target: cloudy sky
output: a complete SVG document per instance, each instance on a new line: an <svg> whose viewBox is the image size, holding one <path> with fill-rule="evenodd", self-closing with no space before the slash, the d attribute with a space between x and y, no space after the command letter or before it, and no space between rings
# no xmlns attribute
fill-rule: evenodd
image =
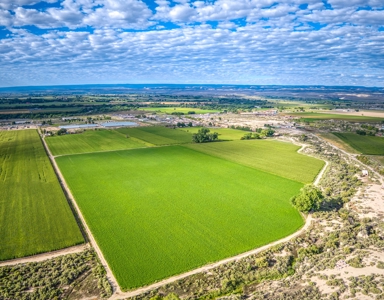
<svg viewBox="0 0 384 300"><path fill-rule="evenodd" d="M31 0L0 0L0 86L75 84L94 83L186 83L279 84L304 85L308 84L384 86L384 0L276 0L205 0L201 1L185 0L47 0L43 2Z"/></svg>

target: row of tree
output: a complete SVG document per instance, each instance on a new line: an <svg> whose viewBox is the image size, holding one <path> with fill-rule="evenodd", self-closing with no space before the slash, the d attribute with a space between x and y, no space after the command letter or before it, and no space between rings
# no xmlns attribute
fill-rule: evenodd
<svg viewBox="0 0 384 300"><path fill-rule="evenodd" d="M259 139L261 139L267 137L274 136L272 135L276 132L275 131L269 128L268 129L264 129L258 128L255 133L248 133L241 137L241 140Z"/></svg>

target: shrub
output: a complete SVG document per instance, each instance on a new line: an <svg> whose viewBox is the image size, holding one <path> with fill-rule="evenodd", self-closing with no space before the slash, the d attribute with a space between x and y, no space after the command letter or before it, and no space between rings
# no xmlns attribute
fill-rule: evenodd
<svg viewBox="0 0 384 300"><path fill-rule="evenodd" d="M291 202L298 210L302 212L306 212L318 210L323 199L323 196L320 190L315 187L316 186L310 185L306 185L305 187L300 190L300 194L291 198Z"/></svg>

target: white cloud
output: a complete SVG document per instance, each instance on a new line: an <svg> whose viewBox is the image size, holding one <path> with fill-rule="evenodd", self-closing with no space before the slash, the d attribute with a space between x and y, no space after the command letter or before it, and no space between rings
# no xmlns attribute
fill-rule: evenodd
<svg viewBox="0 0 384 300"><path fill-rule="evenodd" d="M87 25L93 26L97 28L102 27L110 27L133 28L143 28L147 27L152 24L152 23L147 20L151 17L152 13L145 3L140 0L104 0L106 1L100 2L103 6L88 14L84 19L83 23Z"/></svg>
<svg viewBox="0 0 384 300"><path fill-rule="evenodd" d="M357 10L361 0L328 0L334 9L328 11L320 0L286 0L276 3L272 0L258 0L176 1L156 0L157 6L154 14L142 0L65 0L60 6L37 10L20 7L20 1L15 6L0 0L0 7L8 7L0 11L0 24L12 32L11 36L0 39L0 82L26 82L43 83L106 82L154 81L161 82L232 82L274 84L328 84L353 84L357 82L370 85L380 84L384 75L384 33L378 29L384 19L383 10ZM35 34L22 28L25 24L49 29L46 34ZM169 28L162 21L170 21L180 25ZM78 31L86 26L91 26L94 32ZM314 28L310 22L324 24L324 28ZM378 5L377 0L366 0L371 6ZM208 25L207 21L218 21L217 26ZM308 4L307 9L300 9L299 4ZM63 31L61 27L69 27L69 31ZM124 29L146 29L138 31Z"/></svg>
<svg viewBox="0 0 384 300"><path fill-rule="evenodd" d="M9 11L0 9L0 26L4 26L8 27L12 25L12 16Z"/></svg>
<svg viewBox="0 0 384 300"><path fill-rule="evenodd" d="M7 9L7 10L14 9L21 6L29 5L33 5L42 1L38 0L0 0L0 8ZM43 2L50 3L55 3L59 1L57 0L46 0Z"/></svg>

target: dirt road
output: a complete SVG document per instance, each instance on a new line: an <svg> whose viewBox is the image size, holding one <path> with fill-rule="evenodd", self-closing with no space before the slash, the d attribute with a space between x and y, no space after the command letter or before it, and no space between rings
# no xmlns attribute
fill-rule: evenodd
<svg viewBox="0 0 384 300"><path fill-rule="evenodd" d="M44 137L42 137L42 141L45 148L55 170L55 171L59 178L60 183L65 190L69 199L76 210L77 214L81 221L85 229L88 238L90 243L96 252L99 258L101 263L105 269L107 278L111 285L114 293L121 292L119 285L117 283L116 279L113 274L102 253L85 220L67 184L66 183L64 178L52 154L45 141Z"/></svg>
<svg viewBox="0 0 384 300"><path fill-rule="evenodd" d="M25 263L34 262L40 262L49 259L64 255L70 254L79 253L89 248L89 244L84 244L76 246L75 246L55 251L52 251L44 253L26 257L15 259L0 262L0 267L4 266L8 266Z"/></svg>

